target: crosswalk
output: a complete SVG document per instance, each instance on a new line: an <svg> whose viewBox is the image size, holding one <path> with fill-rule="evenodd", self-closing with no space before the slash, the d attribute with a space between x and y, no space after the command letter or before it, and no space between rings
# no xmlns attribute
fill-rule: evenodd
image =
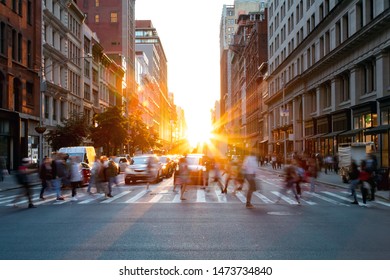
<svg viewBox="0 0 390 280"><path fill-rule="evenodd" d="M123 204L142 204L167 203L171 204L180 203L198 203L202 204L209 203L219 203L223 204L246 203L246 191L232 193L232 189L229 188L228 194L222 194L218 188L211 187L207 189L203 189L199 186L189 187L184 196L186 200L181 200L179 191L173 191L173 187L167 184L163 184L148 190L141 186L118 186L113 189L113 197L107 199L104 194L88 194L85 188L78 190L76 200L71 199L70 191L65 192L65 200L61 201L57 201L54 191L45 195L45 200L40 200L37 189L34 191L33 200L34 205L58 205L77 204L81 205L96 204L112 204L116 203ZM302 205L315 206L326 205L347 207L356 206L349 203L352 201L350 195L347 191L336 189L338 190L322 190L314 193L304 192L300 200ZM254 192L252 198L252 204L259 205L285 204L290 205L298 205L292 193L284 193L277 189L267 190L263 190ZM7 195L5 192L0 195L0 207L8 207L15 206L15 200L18 196L18 194ZM380 206L390 209L390 203L382 200L377 200L369 203L371 206ZM16 202L16 206L28 204L26 197L22 197ZM358 197L361 202L361 196Z"/></svg>

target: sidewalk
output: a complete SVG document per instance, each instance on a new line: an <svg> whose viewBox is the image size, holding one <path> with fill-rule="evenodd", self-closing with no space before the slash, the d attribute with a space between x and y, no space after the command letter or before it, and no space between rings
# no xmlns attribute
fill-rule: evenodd
<svg viewBox="0 0 390 280"><path fill-rule="evenodd" d="M318 182L340 188L348 189L350 184L346 184L342 182L341 176L333 172L328 172L328 174L326 174L322 171L321 171L317 179ZM375 194L376 196L389 201L390 199L390 191L388 190L377 190ZM258 168L261 169L266 170L271 172L275 172L279 174L283 174L283 168L274 170L270 164L266 165Z"/></svg>
<svg viewBox="0 0 390 280"><path fill-rule="evenodd" d="M3 181L0 181L0 192L20 188L21 186L17 181L16 176L13 174L9 175L5 175ZM33 181L32 185L41 185L41 182L39 178L37 173L33 175Z"/></svg>

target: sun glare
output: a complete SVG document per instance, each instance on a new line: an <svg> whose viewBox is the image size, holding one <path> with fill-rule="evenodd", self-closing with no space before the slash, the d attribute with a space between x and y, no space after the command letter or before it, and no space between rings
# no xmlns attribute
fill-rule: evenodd
<svg viewBox="0 0 390 280"><path fill-rule="evenodd" d="M195 147L199 144L203 144L209 142L212 136L211 130L211 124L208 125L203 123L202 124L198 123L197 125L192 125L188 127L187 138L191 146Z"/></svg>

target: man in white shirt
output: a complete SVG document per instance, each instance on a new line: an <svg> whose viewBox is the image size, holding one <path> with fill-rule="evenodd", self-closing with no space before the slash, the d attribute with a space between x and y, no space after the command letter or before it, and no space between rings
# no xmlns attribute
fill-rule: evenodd
<svg viewBox="0 0 390 280"><path fill-rule="evenodd" d="M255 154L252 152L251 154L245 157L243 164L244 175L249 184L249 186L246 199L246 207L249 208L254 208L254 207L251 203L252 194L256 189L256 184L255 179L257 168L257 160Z"/></svg>

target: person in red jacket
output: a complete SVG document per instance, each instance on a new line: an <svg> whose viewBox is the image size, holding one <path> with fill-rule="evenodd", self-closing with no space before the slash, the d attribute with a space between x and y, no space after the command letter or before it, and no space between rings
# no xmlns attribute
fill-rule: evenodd
<svg viewBox="0 0 390 280"><path fill-rule="evenodd" d="M361 166L359 174L359 181L361 182L361 186L362 198L363 202L362 206L367 206L366 201L367 201L368 191L370 189L370 185L368 181L369 181L371 176L369 172L366 171L366 161L364 160L361 161Z"/></svg>

